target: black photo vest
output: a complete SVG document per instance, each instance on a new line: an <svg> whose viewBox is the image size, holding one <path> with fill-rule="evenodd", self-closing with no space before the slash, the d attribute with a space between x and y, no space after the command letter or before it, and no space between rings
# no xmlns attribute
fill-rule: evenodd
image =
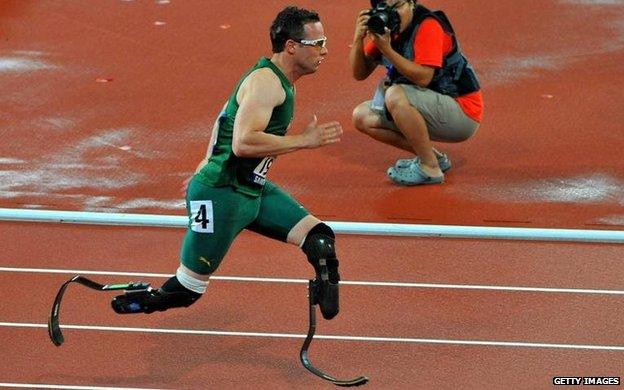
<svg viewBox="0 0 624 390"><path fill-rule="evenodd" d="M436 19L441 25L444 31L452 35L452 49L443 59L442 67L435 70L433 78L427 88L448 96L455 97L478 91L480 87L475 71L461 51L459 44L449 20L442 11L432 11L421 5L417 5L414 11L414 16L411 24L398 38L392 42L392 46L399 54L413 62L415 56L414 45L416 34L421 23L428 17ZM381 60L388 70L387 76L391 84L415 84L399 72L385 57Z"/></svg>

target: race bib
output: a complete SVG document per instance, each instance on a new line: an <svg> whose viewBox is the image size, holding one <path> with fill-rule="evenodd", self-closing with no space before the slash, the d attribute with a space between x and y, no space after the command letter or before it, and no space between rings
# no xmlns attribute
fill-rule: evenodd
<svg viewBox="0 0 624 390"><path fill-rule="evenodd" d="M260 163L256 167L253 172L253 182L260 185L264 185L266 181L266 176L272 164L273 164L274 158L269 156L262 159Z"/></svg>
<svg viewBox="0 0 624 390"><path fill-rule="evenodd" d="M197 201L190 201L190 222L191 230L200 233L214 233L213 205L211 200L201 200Z"/></svg>

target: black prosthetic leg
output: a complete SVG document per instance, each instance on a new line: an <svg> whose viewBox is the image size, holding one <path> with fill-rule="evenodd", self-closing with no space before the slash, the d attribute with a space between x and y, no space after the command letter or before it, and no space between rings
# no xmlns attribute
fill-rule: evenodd
<svg viewBox="0 0 624 390"><path fill-rule="evenodd" d="M319 282L316 280L310 280L308 285L309 309L309 326L308 333L300 352L300 359L305 368L321 378L329 381L335 385L345 387L359 386L367 383L369 379L365 376L361 376L354 379L346 380L340 380L320 370L312 365L308 355L308 350L316 330L316 304L318 304L321 290Z"/></svg>
<svg viewBox="0 0 624 390"><path fill-rule="evenodd" d="M128 290L123 295L119 295L114 298L111 303L113 309L116 313L121 314L143 313L150 314L156 311L164 311L171 308L182 307L188 307L203 295L189 290L180 284L175 276L167 281L160 289L154 289L148 286L144 289L136 290Z"/></svg>
<svg viewBox="0 0 624 390"><path fill-rule="evenodd" d="M339 313L339 284L340 276L338 272L339 263L335 253L334 240L334 234L330 227L324 224L318 224L308 234L303 244L302 249L307 256L308 260L315 269L316 277L315 281L317 292L315 296L321 310L322 315L326 319L332 319Z"/></svg>

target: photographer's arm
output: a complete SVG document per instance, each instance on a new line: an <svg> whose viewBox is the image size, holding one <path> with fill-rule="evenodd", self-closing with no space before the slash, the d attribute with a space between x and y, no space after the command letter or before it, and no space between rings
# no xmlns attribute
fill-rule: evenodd
<svg viewBox="0 0 624 390"><path fill-rule="evenodd" d="M363 80L367 78L374 70L376 68L376 64L374 60L364 54L363 41L355 41L352 46L350 52L349 57L352 69L353 77L357 80Z"/></svg>
<svg viewBox="0 0 624 390"><path fill-rule="evenodd" d="M427 87L430 83L433 77L435 70L433 67L418 64L404 57L393 49L390 43L390 34L388 30L385 35L371 33L369 34L374 43L384 56L394 65L398 72L405 76L415 84L422 87Z"/></svg>
<svg viewBox="0 0 624 390"><path fill-rule="evenodd" d="M353 77L357 80L364 80L373 72L376 67L375 61L371 58L365 55L364 48L364 42L368 29L366 25L369 17L368 14L368 10L361 10L356 22L356 26L354 40L350 50L349 56L350 64L351 64Z"/></svg>
<svg viewBox="0 0 624 390"><path fill-rule="evenodd" d="M392 50L385 54L389 61L395 66L399 73L400 73L406 77L415 84L421 87L426 87L429 85L433 78L435 70L433 67L418 64L402 56L394 50Z"/></svg>

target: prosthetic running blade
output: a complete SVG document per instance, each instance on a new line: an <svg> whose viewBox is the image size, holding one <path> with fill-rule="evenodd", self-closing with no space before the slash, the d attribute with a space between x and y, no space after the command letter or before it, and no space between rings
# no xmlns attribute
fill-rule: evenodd
<svg viewBox="0 0 624 390"><path fill-rule="evenodd" d="M61 330L59 319L61 302L66 289L73 281L87 287L98 291L121 290L140 290L149 288L150 284L142 282L132 282L124 284L119 284L103 285L93 281L80 275L76 275L62 285L55 298L48 323L48 331L50 338L54 345L61 346L65 340Z"/></svg>
<svg viewBox="0 0 624 390"><path fill-rule="evenodd" d="M347 387L358 386L366 384L370 378L362 376L349 380L340 380L314 367L310 361L308 355L308 349L312 341L316 328L316 308L318 289L317 282L314 280L309 280L308 290L309 300L309 328L308 333L300 352L300 359L305 368L314 374L338 386Z"/></svg>

